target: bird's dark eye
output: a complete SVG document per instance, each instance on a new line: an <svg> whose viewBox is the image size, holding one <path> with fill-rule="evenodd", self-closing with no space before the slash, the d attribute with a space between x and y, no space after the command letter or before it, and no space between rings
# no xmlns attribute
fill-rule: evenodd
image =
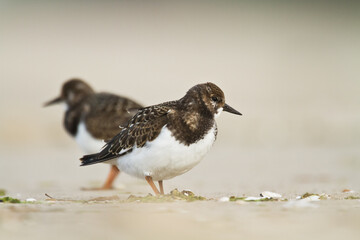
<svg viewBox="0 0 360 240"><path fill-rule="evenodd" d="M219 98L215 96L211 97L211 99L215 102L219 102Z"/></svg>

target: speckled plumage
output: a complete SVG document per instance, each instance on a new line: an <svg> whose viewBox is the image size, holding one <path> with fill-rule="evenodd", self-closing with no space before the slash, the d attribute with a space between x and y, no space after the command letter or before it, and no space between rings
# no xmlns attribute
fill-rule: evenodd
<svg viewBox="0 0 360 240"><path fill-rule="evenodd" d="M119 169L138 177L144 177L149 176L156 180L161 181L181 174L189 170L196 165L210 148L216 137L217 129L215 120L215 116L223 110L242 115L226 104L224 94L221 89L212 83L206 83L197 85L190 89L183 98L176 101L172 101L140 109L115 137L104 146L103 150L98 153L84 156L82 159L82 166L107 161L117 165ZM182 153L188 157L183 159ZM181 161L187 162L181 165ZM159 154L162 150L163 154Z"/></svg>

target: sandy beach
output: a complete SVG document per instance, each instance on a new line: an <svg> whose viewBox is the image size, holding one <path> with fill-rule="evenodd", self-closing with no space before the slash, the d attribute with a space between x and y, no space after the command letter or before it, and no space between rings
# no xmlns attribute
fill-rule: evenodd
<svg viewBox="0 0 360 240"><path fill-rule="evenodd" d="M32 4L22 0L17 3L2 1L0 5L0 188L6 196L19 199L21 203L0 203L0 239L262 239L360 239L360 98L359 91L360 27L359 6L354 3L305 4L255 3L239 1L181 3L177 2L92 2L87 4L38 1ZM203 161L188 173L164 182L165 191L190 189L194 194L208 199L202 201L128 202L129 195L145 197L152 191L144 180L134 178L122 173L116 181L114 191L84 191L83 188L101 186L110 167L104 163L82 168L78 159L84 154L62 128L64 106L43 108L43 103L57 96L64 81L73 77L81 77L97 90L112 92L133 98L147 106L182 97L188 89L196 84L208 81L214 82L224 90L227 102L242 113L241 117L224 113L217 120L219 130L218 139ZM279 201L244 201L246 197L259 197L265 190L283 195ZM243 199L236 201L226 201L231 195ZM314 197L300 200L305 193L312 193Z"/></svg>

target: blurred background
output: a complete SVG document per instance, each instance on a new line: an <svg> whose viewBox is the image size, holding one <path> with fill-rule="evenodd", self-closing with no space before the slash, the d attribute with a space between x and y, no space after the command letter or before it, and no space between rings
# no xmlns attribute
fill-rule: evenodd
<svg viewBox="0 0 360 240"><path fill-rule="evenodd" d="M266 189L287 192L312 191L335 191L345 188L360 188L360 22L359 5L355 2L333 1L313 3L309 1L157 1L12 1L0 0L0 179L1 187L20 194L39 192L43 195L44 189L77 191L83 186L102 183L109 167L102 165L80 168L78 159L82 153L72 138L67 135L62 126L64 106L43 108L43 103L59 95L62 83L73 77L83 78L96 90L112 92L133 98L146 106L180 98L193 85L209 81L214 82L224 90L227 102L242 113L241 117L224 113L218 120L219 134L216 144L201 164L188 173L165 183L167 190L177 187L190 188L198 193L213 196L222 193L244 194ZM132 186L141 182L141 191L148 192L148 187L140 181L123 174L117 181L119 187L132 191Z"/></svg>
<svg viewBox="0 0 360 240"><path fill-rule="evenodd" d="M175 188L190 189L196 194L215 199L225 196L258 196L261 191L274 191L290 199L307 192L331 194L332 199L343 199L342 190L346 188L360 192L360 1L273 1L50 1L0 0L0 189L5 189L9 195L23 200L29 197L45 201L44 193L59 199L88 200L95 197L116 195L125 200L130 194L145 196L152 190L144 181L121 174L115 184L117 190L105 192L80 191L82 187L101 187L110 167L102 164L79 168L79 159L83 154L75 142L63 129L64 106L42 107L45 102L59 95L62 82L74 77L82 78L98 91L106 91L130 97L145 105L150 105L181 98L190 87L210 80L224 90L227 103L241 112L243 117L225 113L217 120L219 131L217 140L210 152L199 165L187 173L164 183L166 193ZM190 203L137 204L105 203L87 204L71 202L8 205L0 203L0 236L11 239L122 239L240 239L281 239L288 235L293 239L359 239L359 200L330 201L307 205L302 210L285 208L286 202L242 205L212 201Z"/></svg>

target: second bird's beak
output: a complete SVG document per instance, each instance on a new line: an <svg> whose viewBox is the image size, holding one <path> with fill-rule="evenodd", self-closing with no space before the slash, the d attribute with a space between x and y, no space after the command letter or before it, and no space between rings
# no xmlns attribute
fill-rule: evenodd
<svg viewBox="0 0 360 240"><path fill-rule="evenodd" d="M58 97L54 99L45 103L44 106L45 107L55 104L59 103L63 101L62 97Z"/></svg>
<svg viewBox="0 0 360 240"><path fill-rule="evenodd" d="M232 113L238 115L242 115L242 114L227 104L225 104L223 108L223 111L228 111L226 112Z"/></svg>

